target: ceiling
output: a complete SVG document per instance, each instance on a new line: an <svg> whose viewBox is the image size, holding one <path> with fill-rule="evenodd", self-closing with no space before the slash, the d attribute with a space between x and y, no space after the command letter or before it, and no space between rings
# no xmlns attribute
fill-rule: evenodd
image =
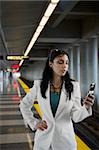
<svg viewBox="0 0 99 150"><path fill-rule="evenodd" d="M24 61L24 62L21 67L26 67L32 62L37 61L42 57L46 57L48 53L49 50L53 48L67 48L90 37L95 35L99 33L99 1L85 1L75 0L77 1L72 0L66 1L68 0L60 0L60 1L48 21L33 47L32 48L29 54L29 59ZM40 0L22 1L3 1L1 0L0 3L0 69L5 69L9 67L13 64L17 64L21 61L7 61L6 58L7 55L24 55L24 53L42 17L50 1L51 0L44 0L38 1Z"/></svg>

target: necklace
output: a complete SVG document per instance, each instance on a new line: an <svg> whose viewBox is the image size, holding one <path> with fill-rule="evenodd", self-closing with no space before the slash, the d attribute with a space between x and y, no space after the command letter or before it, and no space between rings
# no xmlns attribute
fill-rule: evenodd
<svg viewBox="0 0 99 150"><path fill-rule="evenodd" d="M51 88L54 93L60 93L61 85L63 84L60 84L60 85L56 87L52 82L50 82L51 84Z"/></svg>
<svg viewBox="0 0 99 150"><path fill-rule="evenodd" d="M54 89L60 89L61 87L61 85L60 85L56 87L52 82L51 84Z"/></svg>

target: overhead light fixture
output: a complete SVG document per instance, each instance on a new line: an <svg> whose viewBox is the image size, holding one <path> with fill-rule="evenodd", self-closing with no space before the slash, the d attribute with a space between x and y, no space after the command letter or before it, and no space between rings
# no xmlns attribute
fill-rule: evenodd
<svg viewBox="0 0 99 150"><path fill-rule="evenodd" d="M40 22L38 27L37 27L36 31L33 36L25 52L24 56L27 56L33 46L37 39L43 29L49 18L53 12L55 8L56 7L58 2L60 1L58 0L51 0L51 1L46 10L43 17L42 18ZM21 66L24 60L21 60L19 64Z"/></svg>
<svg viewBox="0 0 99 150"><path fill-rule="evenodd" d="M44 15L46 17L52 16L51 15L53 12L57 4L58 3L50 3Z"/></svg>
<svg viewBox="0 0 99 150"><path fill-rule="evenodd" d="M51 3L58 3L60 1L58 0L51 0Z"/></svg>
<svg viewBox="0 0 99 150"><path fill-rule="evenodd" d="M31 49L33 45L37 39L40 33L39 32L35 32L34 36L33 37L30 42L30 44L29 44L27 49L24 55L25 56L27 56Z"/></svg>
<svg viewBox="0 0 99 150"><path fill-rule="evenodd" d="M27 56L30 51L32 47L35 42L33 38L32 42L30 42L30 44L28 46L27 50L25 52L24 56Z"/></svg>
<svg viewBox="0 0 99 150"><path fill-rule="evenodd" d="M19 64L19 66L21 66L24 60L21 60Z"/></svg>
<svg viewBox="0 0 99 150"><path fill-rule="evenodd" d="M45 25L47 22L49 18L50 17L43 16L43 18L41 20L39 25L41 26L45 26Z"/></svg>
<svg viewBox="0 0 99 150"><path fill-rule="evenodd" d="M36 38L34 38L34 35L31 40L29 45L28 46L26 51L25 52L24 56L27 56L34 44L36 40Z"/></svg>
<svg viewBox="0 0 99 150"><path fill-rule="evenodd" d="M37 39L40 33L41 32L35 32L33 38L36 39Z"/></svg>
<svg viewBox="0 0 99 150"><path fill-rule="evenodd" d="M28 46L26 51L25 52L24 56L27 56L31 49L36 40L37 39L33 37L35 36L33 36Z"/></svg>
<svg viewBox="0 0 99 150"><path fill-rule="evenodd" d="M37 29L36 28L36 32L40 33L44 27L44 26L39 25Z"/></svg>
<svg viewBox="0 0 99 150"><path fill-rule="evenodd" d="M20 60L28 58L28 56L7 56L7 60Z"/></svg>

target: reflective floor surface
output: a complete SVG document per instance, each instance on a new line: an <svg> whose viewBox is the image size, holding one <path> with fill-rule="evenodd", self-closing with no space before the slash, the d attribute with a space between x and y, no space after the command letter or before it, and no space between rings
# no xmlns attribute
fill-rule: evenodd
<svg viewBox="0 0 99 150"><path fill-rule="evenodd" d="M28 127L27 129L23 120L18 106L20 102L21 98L20 92L19 88L20 89L19 85L15 79L10 78L10 80L8 76L0 76L0 150L32 150L33 134L29 129Z"/></svg>

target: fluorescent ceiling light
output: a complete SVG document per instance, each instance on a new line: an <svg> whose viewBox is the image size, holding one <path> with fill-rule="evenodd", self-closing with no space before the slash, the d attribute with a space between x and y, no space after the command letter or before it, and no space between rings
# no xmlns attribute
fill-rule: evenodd
<svg viewBox="0 0 99 150"><path fill-rule="evenodd" d="M44 16L48 17L51 16L51 15L55 8L57 4L55 3L56 4L50 3L44 15Z"/></svg>
<svg viewBox="0 0 99 150"><path fill-rule="evenodd" d="M24 60L21 60L19 64L19 66L21 66Z"/></svg>
<svg viewBox="0 0 99 150"><path fill-rule="evenodd" d="M42 16L44 17L42 18L39 25L42 26L44 26L47 22L49 18L49 17Z"/></svg>
<svg viewBox="0 0 99 150"><path fill-rule="evenodd" d="M7 56L7 60L20 60L28 58L28 56Z"/></svg>
<svg viewBox="0 0 99 150"><path fill-rule="evenodd" d="M35 42L34 40L34 42L30 42L30 43L24 55L25 56L27 56L30 51L32 47Z"/></svg>
<svg viewBox="0 0 99 150"><path fill-rule="evenodd" d="M33 36L30 42L30 43L27 48L25 53L24 56L27 56L35 42L40 34L40 33L44 27L52 13L57 5L57 2L58 4L59 0L51 0L51 3L48 5L47 10L46 10L44 15L41 20L37 29L36 30L36 31ZM19 64L21 66L24 60L21 60Z"/></svg>
<svg viewBox="0 0 99 150"><path fill-rule="evenodd" d="M51 3L58 3L60 1L58 0L51 0Z"/></svg>
<svg viewBox="0 0 99 150"><path fill-rule="evenodd" d="M38 37L40 33L39 32L35 32L34 36L33 36L27 49L24 55L25 56L27 56L34 44Z"/></svg>
<svg viewBox="0 0 99 150"><path fill-rule="evenodd" d="M38 27L30 42L30 43L24 55L25 56L27 56L31 49L38 37L43 28L43 26L38 26Z"/></svg>
<svg viewBox="0 0 99 150"><path fill-rule="evenodd" d="M40 33L44 27L45 26L38 26L38 29L37 27L36 32Z"/></svg>
<svg viewBox="0 0 99 150"><path fill-rule="evenodd" d="M40 33L39 32L35 32L33 38L36 39L37 39Z"/></svg>

